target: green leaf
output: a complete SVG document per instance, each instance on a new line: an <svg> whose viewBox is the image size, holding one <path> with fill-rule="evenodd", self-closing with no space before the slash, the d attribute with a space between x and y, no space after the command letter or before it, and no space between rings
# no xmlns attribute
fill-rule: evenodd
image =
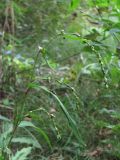
<svg viewBox="0 0 120 160"><path fill-rule="evenodd" d="M70 10L74 10L75 9L79 6L80 2L80 0L71 0L70 6Z"/></svg>
<svg viewBox="0 0 120 160"><path fill-rule="evenodd" d="M4 116L0 115L0 120L1 120L5 121L10 122L10 120Z"/></svg>
<svg viewBox="0 0 120 160"><path fill-rule="evenodd" d="M80 147L86 146L85 145L78 130L77 125L76 123L70 115L66 108L57 95L56 95L52 92L48 90L45 86L39 86L39 88L43 90L48 93L49 93L56 99L59 104L61 108L61 109L66 117L69 123L69 125L70 125L73 132L75 136L79 142ZM36 84L37 90L38 88L38 84ZM35 87L35 82L34 85L30 85L33 86Z"/></svg>
<svg viewBox="0 0 120 160"><path fill-rule="evenodd" d="M12 160L27 160L28 159L27 156L31 153L32 147L27 147L29 148L24 148L19 151L17 151L17 152L12 158Z"/></svg>
<svg viewBox="0 0 120 160"><path fill-rule="evenodd" d="M1 154L0 156L0 160L5 160L3 156Z"/></svg>
<svg viewBox="0 0 120 160"><path fill-rule="evenodd" d="M20 122L19 127L35 127L33 123L28 121L21 121L21 124Z"/></svg>
<svg viewBox="0 0 120 160"><path fill-rule="evenodd" d="M40 128L35 126L32 122L24 121L22 121L19 125L19 127L24 127L22 128L28 127L32 127L38 132L42 135L48 144L51 149L51 144L49 138L45 132Z"/></svg>
<svg viewBox="0 0 120 160"><path fill-rule="evenodd" d="M41 128L35 127L35 130L42 135L48 144L50 148L52 148L51 143L48 136L47 135Z"/></svg>
<svg viewBox="0 0 120 160"><path fill-rule="evenodd" d="M5 99L2 101L5 106L9 106L10 104L9 99Z"/></svg>
<svg viewBox="0 0 120 160"><path fill-rule="evenodd" d="M52 60L47 60L47 62L50 68L55 69L58 67L58 64L53 62Z"/></svg>
<svg viewBox="0 0 120 160"><path fill-rule="evenodd" d="M41 147L37 140L36 140L31 137L32 138L28 137L16 137L18 138L13 138L12 141L13 143L17 143L26 144L33 145L33 147L40 148L41 150Z"/></svg>
<svg viewBox="0 0 120 160"><path fill-rule="evenodd" d="M91 6L95 6L96 5L100 7L107 7L109 2L106 0L91 0L93 1L88 1L89 5Z"/></svg>

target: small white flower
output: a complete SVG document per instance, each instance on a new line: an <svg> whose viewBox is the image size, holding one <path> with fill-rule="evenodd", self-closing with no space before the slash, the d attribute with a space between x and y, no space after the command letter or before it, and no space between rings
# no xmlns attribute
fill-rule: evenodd
<svg viewBox="0 0 120 160"><path fill-rule="evenodd" d="M44 49L40 46L38 46L39 51L43 50Z"/></svg>

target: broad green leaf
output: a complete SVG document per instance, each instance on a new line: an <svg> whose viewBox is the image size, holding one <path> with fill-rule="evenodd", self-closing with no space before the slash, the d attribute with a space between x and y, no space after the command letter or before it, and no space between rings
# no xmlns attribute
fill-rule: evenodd
<svg viewBox="0 0 120 160"><path fill-rule="evenodd" d="M96 5L100 7L107 7L109 3L107 0L91 0L93 1L88 1L89 5L92 6L96 6Z"/></svg>
<svg viewBox="0 0 120 160"><path fill-rule="evenodd" d="M80 0L71 0L70 6L70 10L74 10L75 9L79 6L80 2Z"/></svg>
<svg viewBox="0 0 120 160"><path fill-rule="evenodd" d="M0 120L1 120L5 121L10 122L10 119L9 119L4 116L0 115Z"/></svg>
<svg viewBox="0 0 120 160"><path fill-rule="evenodd" d="M36 140L31 137L32 138L28 137L16 137L18 138L14 138L13 137L12 142L15 143L28 144L33 146L34 147L42 149L41 148L41 147L37 140Z"/></svg>
<svg viewBox="0 0 120 160"><path fill-rule="evenodd" d="M23 127L23 128L27 127L31 127L35 129L36 131L42 135L48 144L51 149L51 144L49 138L45 132L40 128L35 126L32 122L24 121L22 121L19 125L19 127Z"/></svg>
<svg viewBox="0 0 120 160"><path fill-rule="evenodd" d="M20 122L19 127L35 127L33 123L28 121L21 121L21 124Z"/></svg>
<svg viewBox="0 0 120 160"><path fill-rule="evenodd" d="M27 158L30 153L31 153L32 147L27 147L29 148L24 148L18 151L17 152L13 157L12 155L12 160L28 160L28 158Z"/></svg>
<svg viewBox="0 0 120 160"><path fill-rule="evenodd" d="M10 104L9 99L3 99L3 101L2 101L5 106L9 106Z"/></svg>

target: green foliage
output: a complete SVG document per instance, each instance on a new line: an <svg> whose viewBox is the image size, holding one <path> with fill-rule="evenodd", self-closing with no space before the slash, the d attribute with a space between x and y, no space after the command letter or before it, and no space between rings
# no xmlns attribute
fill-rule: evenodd
<svg viewBox="0 0 120 160"><path fill-rule="evenodd" d="M31 149L33 148L29 147L27 148L23 148L22 150L18 151L17 152L12 158L12 160L27 160L28 159L27 156L31 153Z"/></svg>
<svg viewBox="0 0 120 160"><path fill-rule="evenodd" d="M85 145L81 138L81 136L79 134L78 130L77 125L68 112L66 108L59 98L58 97L58 96L53 93L46 88L45 86L41 86L34 84L30 84L30 88L33 87L38 89L39 88L45 91L46 92L51 94L58 102L61 108L61 109L66 117L71 127L73 132L79 143L81 149L84 145Z"/></svg>
<svg viewBox="0 0 120 160"><path fill-rule="evenodd" d="M71 10L77 9L75 8L78 7L80 3L80 0L71 0L70 9Z"/></svg>
<svg viewBox="0 0 120 160"><path fill-rule="evenodd" d="M0 94L0 130L1 134L0 139L0 160L30 160L35 159L39 160L52 159L69 159L67 160L92 159L102 160L111 159L119 159L120 155L119 150L120 146L119 139L120 127L119 123L120 117L119 109L120 99L119 95L120 81L120 48L119 44L120 40L120 4L119 0L113 0L109 1L105 0L71 0L67 1L59 0L36 0L33 4L33 0L20 0L4 1L2 0L0 4L0 13L1 17L0 28Z"/></svg>
<svg viewBox="0 0 120 160"><path fill-rule="evenodd" d="M21 137L13 138L12 141L14 143L18 143L31 145L36 148L41 148L41 147L37 140L32 136L32 138L26 137ZM34 139L33 140L33 138L34 138Z"/></svg>

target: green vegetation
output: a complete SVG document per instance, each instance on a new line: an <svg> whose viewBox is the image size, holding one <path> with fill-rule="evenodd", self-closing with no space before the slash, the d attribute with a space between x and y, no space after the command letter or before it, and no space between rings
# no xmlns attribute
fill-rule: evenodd
<svg viewBox="0 0 120 160"><path fill-rule="evenodd" d="M120 0L27 0L1 0L0 7L0 98L0 160L119 160L120 158L120 106L120 14Z"/></svg>

